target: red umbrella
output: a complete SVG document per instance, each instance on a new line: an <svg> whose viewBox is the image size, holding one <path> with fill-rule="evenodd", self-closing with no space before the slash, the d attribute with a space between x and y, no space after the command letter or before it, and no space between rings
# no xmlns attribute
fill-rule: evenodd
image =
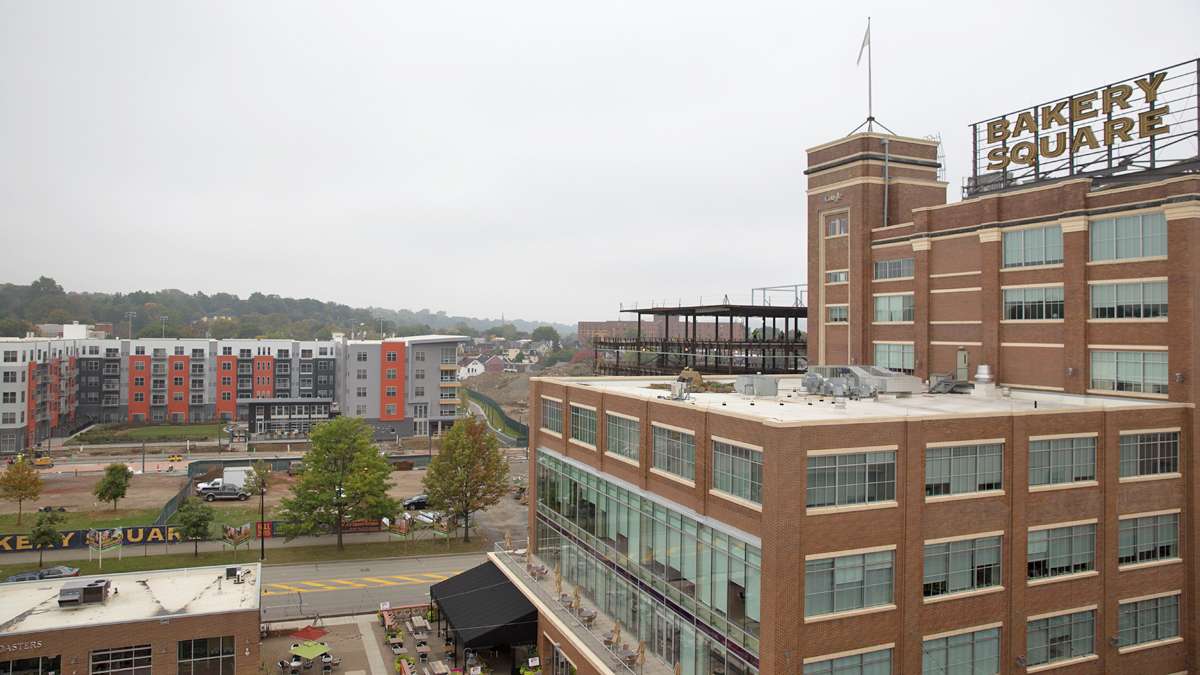
<svg viewBox="0 0 1200 675"><path fill-rule="evenodd" d="M327 631L323 629L309 625L291 634L291 637L303 640L316 640L326 635Z"/></svg>

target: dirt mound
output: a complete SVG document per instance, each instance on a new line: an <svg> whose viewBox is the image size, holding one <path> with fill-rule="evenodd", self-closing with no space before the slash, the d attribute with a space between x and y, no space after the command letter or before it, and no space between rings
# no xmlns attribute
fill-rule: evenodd
<svg viewBox="0 0 1200 675"><path fill-rule="evenodd" d="M565 363L532 373L485 373L465 380L464 385L497 401L512 418L523 419L528 410L529 380L530 376L549 377L573 377L588 376L592 374L590 363L565 364Z"/></svg>

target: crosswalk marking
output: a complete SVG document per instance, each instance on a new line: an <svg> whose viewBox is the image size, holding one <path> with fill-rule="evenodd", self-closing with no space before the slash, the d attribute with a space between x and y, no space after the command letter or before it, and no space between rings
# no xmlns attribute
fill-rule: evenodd
<svg viewBox="0 0 1200 675"><path fill-rule="evenodd" d="M446 573L414 572L410 575L397 575L310 580L300 580L285 582L268 582L263 584L262 596L282 595L296 593L310 593L353 590L399 586L427 585L447 579L461 570L453 570Z"/></svg>

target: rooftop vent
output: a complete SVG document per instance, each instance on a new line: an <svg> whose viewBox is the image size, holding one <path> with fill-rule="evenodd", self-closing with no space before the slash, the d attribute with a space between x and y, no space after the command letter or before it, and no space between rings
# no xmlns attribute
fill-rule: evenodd
<svg viewBox="0 0 1200 675"><path fill-rule="evenodd" d="M72 579L64 583L59 592L58 603L60 607L77 607L95 604L102 604L107 601L111 585L110 581L106 579Z"/></svg>
<svg viewBox="0 0 1200 675"><path fill-rule="evenodd" d="M735 380L735 391L740 394L748 396L769 397L777 396L778 392L778 381L776 378L759 374L753 375L738 375Z"/></svg>

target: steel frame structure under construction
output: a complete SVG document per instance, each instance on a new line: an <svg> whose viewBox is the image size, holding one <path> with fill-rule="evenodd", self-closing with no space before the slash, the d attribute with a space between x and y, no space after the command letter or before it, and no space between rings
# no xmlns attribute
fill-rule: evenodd
<svg viewBox="0 0 1200 675"><path fill-rule="evenodd" d="M599 375L673 375L688 367L707 374L774 373L801 373L807 369L807 335L800 327L800 320L807 319L807 306L786 306L717 304L709 305L646 308L623 310L637 315L637 336L632 338L598 338L593 341L593 371ZM665 330L663 336L643 337L641 327L646 314L652 320L664 316ZM702 318L706 324L710 320L719 328L723 320L728 322L729 329L724 339L716 329L705 339L698 338ZM735 320L742 320L745 331L741 340L736 337ZM671 335L672 327L682 329L682 335Z"/></svg>

